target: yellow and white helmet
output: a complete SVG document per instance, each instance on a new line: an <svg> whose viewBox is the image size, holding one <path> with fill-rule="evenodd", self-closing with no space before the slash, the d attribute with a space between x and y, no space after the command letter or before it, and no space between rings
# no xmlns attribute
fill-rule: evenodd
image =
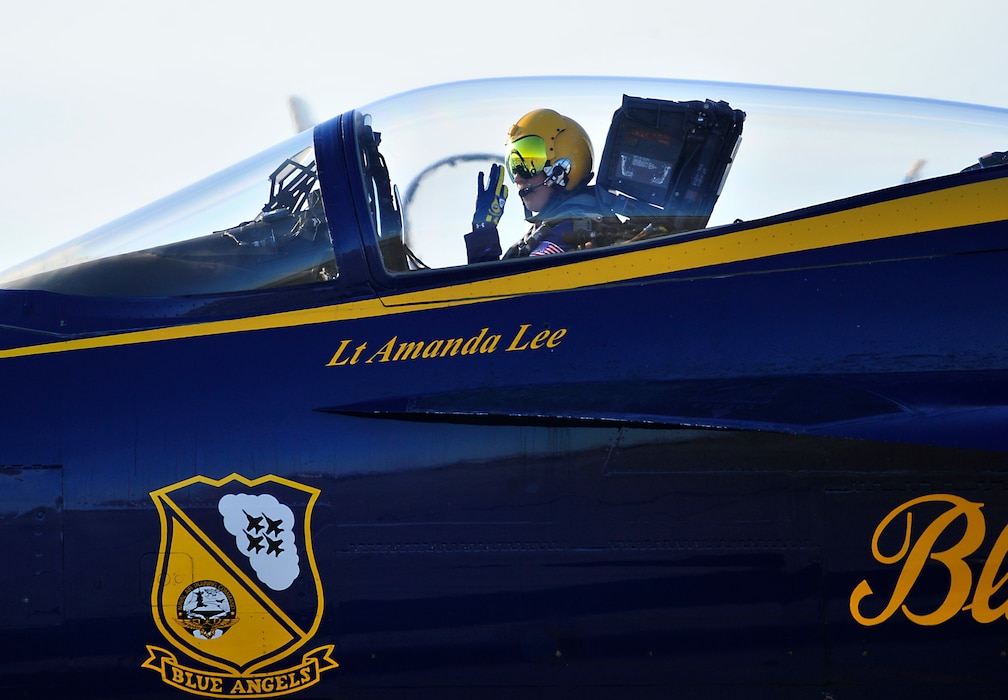
<svg viewBox="0 0 1008 700"><path fill-rule="evenodd" d="M513 181L516 174L529 179L543 171L546 175L546 182L560 186L571 192L592 176L593 150L588 134L577 122L550 109L537 109L521 117L509 130L505 160L508 173Z"/></svg>

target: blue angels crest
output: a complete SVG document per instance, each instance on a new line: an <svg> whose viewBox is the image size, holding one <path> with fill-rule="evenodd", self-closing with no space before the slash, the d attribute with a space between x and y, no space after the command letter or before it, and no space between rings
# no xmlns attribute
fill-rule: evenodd
<svg viewBox="0 0 1008 700"><path fill-rule="evenodd" d="M150 493L161 520L161 545L151 599L155 624L173 649L148 646L150 656L143 666L161 673L163 681L188 692L208 696L242 694L270 697L295 692L316 683L321 672L337 666L330 656L332 645L325 645L306 653L294 666L275 667L314 636L322 619L324 606L323 589L311 541L311 515L320 490L279 477L267 476L252 480L234 474L219 481L198 476ZM191 668L178 658L179 652L199 663Z"/></svg>

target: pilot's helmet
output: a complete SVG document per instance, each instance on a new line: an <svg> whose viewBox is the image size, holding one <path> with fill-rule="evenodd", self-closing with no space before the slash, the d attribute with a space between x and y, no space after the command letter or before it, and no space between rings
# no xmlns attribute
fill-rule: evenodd
<svg viewBox="0 0 1008 700"><path fill-rule="evenodd" d="M521 117L510 129L506 146L506 164L509 175L513 181L516 174L529 179L540 172L546 172L546 181L572 191L592 177L593 150L587 133L577 122L550 109L537 109Z"/></svg>

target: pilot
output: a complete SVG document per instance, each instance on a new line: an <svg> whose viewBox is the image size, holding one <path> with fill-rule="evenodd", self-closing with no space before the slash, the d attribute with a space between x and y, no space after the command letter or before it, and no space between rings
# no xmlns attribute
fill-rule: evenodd
<svg viewBox="0 0 1008 700"><path fill-rule="evenodd" d="M577 223L599 219L597 201L589 184L592 177L593 149L587 133L577 122L550 109L537 109L521 117L510 129L506 146L505 163L508 175L517 187L525 209L525 218L532 226L524 237L504 254L503 258L546 255L591 246L590 236ZM494 164L485 183L483 171L479 173L477 200L472 232L465 236L469 263L500 259L501 251L497 227L508 193L501 166Z"/></svg>

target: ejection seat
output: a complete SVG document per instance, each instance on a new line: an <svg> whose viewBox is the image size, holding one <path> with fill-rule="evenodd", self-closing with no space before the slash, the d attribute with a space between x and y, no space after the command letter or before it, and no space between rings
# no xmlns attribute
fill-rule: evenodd
<svg viewBox="0 0 1008 700"><path fill-rule="evenodd" d="M602 208L645 225L635 227L640 231L647 228L643 237L699 229L706 226L734 159L740 140L745 114L722 101L673 101L624 96L621 108L614 113L597 174L595 192Z"/></svg>

